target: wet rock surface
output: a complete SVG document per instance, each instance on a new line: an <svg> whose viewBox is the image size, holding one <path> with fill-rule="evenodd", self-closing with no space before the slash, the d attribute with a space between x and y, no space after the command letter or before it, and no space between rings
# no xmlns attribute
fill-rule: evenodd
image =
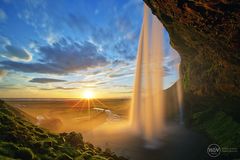
<svg viewBox="0 0 240 160"><path fill-rule="evenodd" d="M240 96L240 55L239 50L240 46L239 42L240 38L240 1L222 0L211 1L201 0L196 1L184 0L145 0L145 3L151 8L153 13L159 18L169 33L172 47L176 49L181 56L182 61L181 68L185 91L191 92L197 95L211 95L211 96L227 94L233 96Z"/></svg>

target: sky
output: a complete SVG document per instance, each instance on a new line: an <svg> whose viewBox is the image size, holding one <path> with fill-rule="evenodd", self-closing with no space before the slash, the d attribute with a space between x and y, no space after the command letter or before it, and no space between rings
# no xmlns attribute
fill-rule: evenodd
<svg viewBox="0 0 240 160"><path fill-rule="evenodd" d="M131 97L134 78L135 64L139 36L142 22L143 10L143 0L71 0L71 3L67 0L0 0L0 98L80 98L85 91L92 91L96 97L101 98ZM170 47L168 34L164 30L164 90L176 82L178 78L178 72L175 67L179 62L179 57L176 52Z"/></svg>

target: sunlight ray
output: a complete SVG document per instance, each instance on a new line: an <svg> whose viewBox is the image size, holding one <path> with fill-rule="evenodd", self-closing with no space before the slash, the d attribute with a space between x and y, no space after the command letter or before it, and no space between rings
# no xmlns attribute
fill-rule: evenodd
<svg viewBox="0 0 240 160"><path fill-rule="evenodd" d="M100 101L101 100L96 99L97 101L98 102L104 106L108 108L112 108L109 106L108 106Z"/></svg>
<svg viewBox="0 0 240 160"><path fill-rule="evenodd" d="M76 107L81 101L83 99L79 99L79 101L70 107L72 108Z"/></svg>

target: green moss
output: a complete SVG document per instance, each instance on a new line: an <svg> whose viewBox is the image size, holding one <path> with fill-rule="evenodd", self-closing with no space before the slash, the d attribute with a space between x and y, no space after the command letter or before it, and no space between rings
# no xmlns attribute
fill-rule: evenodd
<svg viewBox="0 0 240 160"><path fill-rule="evenodd" d="M207 133L210 137L212 139L217 142L220 146L225 147L227 147L240 146L240 142L239 138L240 134L240 124L234 121L232 118L221 111L219 111L213 114L210 109L202 112L196 113L193 115L194 125L195 126L199 129Z"/></svg>
<svg viewBox="0 0 240 160"><path fill-rule="evenodd" d="M0 142L0 155L11 157L13 158L17 156L16 155L19 149L15 144L7 142Z"/></svg>
<svg viewBox="0 0 240 160"><path fill-rule="evenodd" d="M185 75L184 73L183 80L183 86L185 91L187 91L189 89L190 77L190 63L189 63L186 68Z"/></svg>
<svg viewBox="0 0 240 160"><path fill-rule="evenodd" d="M73 160L73 158L68 155L64 153L62 154L60 154L57 158L57 160Z"/></svg>
<svg viewBox="0 0 240 160"><path fill-rule="evenodd" d="M81 156L76 157L76 160L90 160L92 156L89 152L83 152L81 155Z"/></svg>
<svg viewBox="0 0 240 160"><path fill-rule="evenodd" d="M17 160L15 158L11 158L4 156L0 155L0 159L3 160Z"/></svg>
<svg viewBox="0 0 240 160"><path fill-rule="evenodd" d="M109 160L107 158L97 155L96 155L92 157L91 160Z"/></svg>
<svg viewBox="0 0 240 160"><path fill-rule="evenodd" d="M0 159L15 159L29 160L33 159L50 160L55 159L64 160L81 159L81 160L93 158L102 160L107 159L118 159L120 158L113 154L107 154L99 148L95 148L92 144L83 142L83 138L81 134L76 132L57 134L53 134L46 130L32 124L24 119L25 118L20 116L25 114L17 113L20 111L14 109L13 107L9 106L0 100Z"/></svg>
<svg viewBox="0 0 240 160"><path fill-rule="evenodd" d="M30 160L34 159L35 155L34 154L30 148L22 147L20 147L16 155L16 157L22 159L26 160Z"/></svg>

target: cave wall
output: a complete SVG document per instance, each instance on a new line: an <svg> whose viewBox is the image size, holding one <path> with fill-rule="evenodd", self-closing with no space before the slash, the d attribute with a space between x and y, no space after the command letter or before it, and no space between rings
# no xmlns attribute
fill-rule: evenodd
<svg viewBox="0 0 240 160"><path fill-rule="evenodd" d="M181 75L185 94L190 94L198 96L203 96L220 97L219 100L223 97L240 97L240 29L240 1L226 0L198 0L194 1L190 0L144 0L147 5L152 9L153 14L155 14L163 24L169 33L172 47L178 51L182 59L181 68Z"/></svg>

